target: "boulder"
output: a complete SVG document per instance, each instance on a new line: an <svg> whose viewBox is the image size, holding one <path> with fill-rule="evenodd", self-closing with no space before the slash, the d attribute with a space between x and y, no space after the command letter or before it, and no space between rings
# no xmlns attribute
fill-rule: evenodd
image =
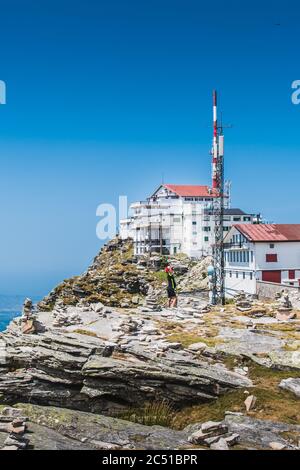
<svg viewBox="0 0 300 470"><path fill-rule="evenodd" d="M288 378L282 380L279 385L280 388L287 390L291 392L298 397L300 397L300 378Z"/></svg>

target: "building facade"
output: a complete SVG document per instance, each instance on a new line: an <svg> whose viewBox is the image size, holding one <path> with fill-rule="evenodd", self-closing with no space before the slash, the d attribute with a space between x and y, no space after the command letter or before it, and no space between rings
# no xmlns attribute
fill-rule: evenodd
<svg viewBox="0 0 300 470"><path fill-rule="evenodd" d="M257 280L281 284L284 286L300 286L300 224L235 224L226 235L224 240L225 252L224 250L225 266L225 289L227 298L233 296L238 292L242 290L250 294L256 294L257 290Z"/></svg>
<svg viewBox="0 0 300 470"><path fill-rule="evenodd" d="M131 217L120 222L120 235L121 239L132 238L134 242L134 251L137 256L149 253L171 254L184 253L193 258L199 258L211 254L214 241L214 226L213 203L218 193L207 186L199 186L162 184L146 201L138 202L131 204L130 209ZM228 208L229 198L225 196L224 225L224 235L236 223L254 223L258 218L253 214L247 214L239 209Z"/></svg>

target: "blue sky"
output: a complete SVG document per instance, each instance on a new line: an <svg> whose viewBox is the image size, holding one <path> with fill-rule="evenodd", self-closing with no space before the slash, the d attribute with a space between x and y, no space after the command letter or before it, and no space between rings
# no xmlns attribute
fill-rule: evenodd
<svg viewBox="0 0 300 470"><path fill-rule="evenodd" d="M63 278L82 272L102 245L96 237L96 206L102 202L116 203L119 194L126 194L130 200L144 199L160 182L163 174L166 183L205 184L210 183L211 109L211 92L214 87L220 92L219 106L225 122L234 126L226 132L226 176L232 180L233 204L247 211L260 212L271 222L299 223L300 170L299 147L300 106L291 104L291 82L300 78L299 61L300 7L296 1L266 2L205 2L189 0L122 0L59 0L28 1L2 0L0 37L1 49L0 78L7 83L7 104L0 107L0 180L1 214L0 249L0 293L44 294Z"/></svg>

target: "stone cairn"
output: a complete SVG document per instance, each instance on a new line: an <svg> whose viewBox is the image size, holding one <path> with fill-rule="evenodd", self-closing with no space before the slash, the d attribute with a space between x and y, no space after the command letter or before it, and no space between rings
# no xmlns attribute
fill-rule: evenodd
<svg viewBox="0 0 300 470"><path fill-rule="evenodd" d="M53 323L53 327L58 328L65 327L82 323L82 321L80 315L74 312L69 314L66 307L61 299L58 299L56 303L52 312L52 314L54 318Z"/></svg>
<svg viewBox="0 0 300 470"><path fill-rule="evenodd" d="M191 434L188 439L192 444L204 445L212 449L217 450L228 450L230 446L237 444L239 440L239 434L228 432L228 426L223 422L208 421L202 424L200 428Z"/></svg>
<svg viewBox="0 0 300 470"><path fill-rule="evenodd" d="M0 450L23 450L27 448L29 444L29 439L24 436L26 429L26 424L27 418L22 415L22 411L16 408L7 407L3 409L0 415L0 433L7 433L8 435L4 442L4 447Z"/></svg>
<svg viewBox="0 0 300 470"><path fill-rule="evenodd" d="M279 297L277 297L277 302L276 304L277 312L276 318L279 320L286 320L294 318L296 314L293 311L293 307L288 294L286 291L283 291Z"/></svg>
<svg viewBox="0 0 300 470"><path fill-rule="evenodd" d="M139 309L143 312L159 312L163 309L162 308L158 303L154 289L151 285L148 290L148 291L144 306L140 307Z"/></svg>
<svg viewBox="0 0 300 470"><path fill-rule="evenodd" d="M244 312L249 311L252 309L253 303L251 298L247 297L244 291L242 291L236 295L234 299L235 299L235 303L237 310Z"/></svg>
<svg viewBox="0 0 300 470"><path fill-rule="evenodd" d="M20 320L22 333L25 334L31 334L36 332L36 324L35 326L36 317L34 313L34 309L33 304L31 299L27 298L26 298L23 304L22 315Z"/></svg>

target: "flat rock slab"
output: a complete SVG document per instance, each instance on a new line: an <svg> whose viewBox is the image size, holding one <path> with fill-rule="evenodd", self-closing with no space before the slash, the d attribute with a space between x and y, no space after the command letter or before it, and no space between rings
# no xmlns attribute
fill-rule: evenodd
<svg viewBox="0 0 300 470"><path fill-rule="evenodd" d="M281 381L279 385L280 388L287 390L293 393L298 397L300 398L300 378L289 378Z"/></svg>
<svg viewBox="0 0 300 470"><path fill-rule="evenodd" d="M285 341L270 335L266 332L264 333L252 331L245 329L235 329L228 327L222 327L217 338L224 341L216 345L214 349L230 354L236 355L241 354L249 355L250 354L259 354L280 351L285 344Z"/></svg>
<svg viewBox="0 0 300 470"><path fill-rule="evenodd" d="M120 448L153 449L157 450L162 449L176 449L189 447L188 436L185 431L178 431L159 426L146 426L115 418L107 417L100 415L53 407L44 407L28 404L18 405L29 418L30 422L29 429L31 431L30 443L37 449L48 449L52 450L59 449L99 449L105 443L106 448L119 446Z"/></svg>

